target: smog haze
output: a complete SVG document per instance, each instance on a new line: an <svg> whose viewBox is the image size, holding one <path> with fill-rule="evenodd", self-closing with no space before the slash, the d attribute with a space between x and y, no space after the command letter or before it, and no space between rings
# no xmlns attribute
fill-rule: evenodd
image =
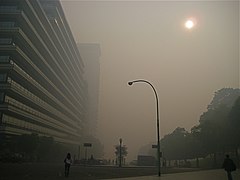
<svg viewBox="0 0 240 180"><path fill-rule="evenodd" d="M97 132L97 136L103 144L106 158L114 159L114 146L119 143L119 139L123 138L123 142L128 148L128 161L136 159L139 149L149 143L156 143L156 104L154 94L150 86L140 83L129 86L128 81L139 79L145 79L152 83L156 89L159 97L160 125L160 137L172 132L176 127L183 127L189 130L198 123L200 115L207 110L207 106L211 101L215 92L224 87L239 88L239 2L235 1L129 1L67 1L61 1L67 19L75 38L78 43L98 43L101 49L100 68L100 79ZM192 18L194 25L192 29L185 28L185 22Z"/></svg>

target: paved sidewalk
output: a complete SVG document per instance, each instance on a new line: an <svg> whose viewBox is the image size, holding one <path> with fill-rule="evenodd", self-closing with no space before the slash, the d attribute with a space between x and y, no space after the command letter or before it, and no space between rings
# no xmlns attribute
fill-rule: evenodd
<svg viewBox="0 0 240 180"><path fill-rule="evenodd" d="M145 176L137 177L121 178L117 178L114 180L227 180L227 176L225 171L221 169L217 169L219 170L211 170L192 172L181 173L169 174L162 174L162 176L161 177L155 176ZM240 180L240 171L238 168L238 170L232 173L233 176L233 180Z"/></svg>

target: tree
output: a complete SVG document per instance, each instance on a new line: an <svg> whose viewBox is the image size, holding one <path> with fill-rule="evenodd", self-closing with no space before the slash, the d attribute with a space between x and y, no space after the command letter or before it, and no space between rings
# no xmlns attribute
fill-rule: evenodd
<svg viewBox="0 0 240 180"><path fill-rule="evenodd" d="M239 165L239 157L238 150L240 146L240 139L237 137L240 137L240 95L235 102L229 114L229 128L230 136L229 141L230 141L232 146L235 150L238 163Z"/></svg>
<svg viewBox="0 0 240 180"><path fill-rule="evenodd" d="M121 145L116 145L115 148L115 154L117 158L117 159L119 162L120 164L120 160L122 163L124 159L124 157L126 157L128 153L126 145L123 145L119 146Z"/></svg>
<svg viewBox="0 0 240 180"><path fill-rule="evenodd" d="M207 155L206 149L204 147L201 141L200 137L201 134L199 126L193 126L195 127L191 128L191 131L186 138L187 140L187 147L186 147L188 155L191 159L196 159L196 167L199 167L199 158L204 157Z"/></svg>
<svg viewBox="0 0 240 180"><path fill-rule="evenodd" d="M188 134L188 132L183 128L177 127L172 133L165 136L164 137L161 141L161 145L163 153L165 158L169 160L180 160L187 159L188 157L187 151L186 148L186 137Z"/></svg>
<svg viewBox="0 0 240 180"><path fill-rule="evenodd" d="M240 95L240 91L239 89L227 88L223 88L215 93L215 95L213 99L208 107L207 112L204 112L201 116L199 121L200 123L198 127L198 128L200 132L199 137L202 144L205 148L206 149L208 154L213 154L214 156L214 165L215 167L217 163L216 160L216 153L219 152L224 152L228 150L229 150L230 143L231 141L231 137L229 136L231 131L229 119L229 114L235 101Z"/></svg>
<svg viewBox="0 0 240 180"><path fill-rule="evenodd" d="M232 107L237 98L240 96L240 89L236 88L237 89L229 88L223 88L215 92L215 94L213 98L213 99L210 104L209 104L207 109L209 110L210 109L214 110L215 109L222 105L224 105L228 107Z"/></svg>
<svg viewBox="0 0 240 180"><path fill-rule="evenodd" d="M232 130L233 129L236 136L234 137L239 137L240 135L240 95L235 102L229 114L229 121L231 125ZM237 140L238 146L240 142L238 138L236 138L238 141Z"/></svg>
<svg viewBox="0 0 240 180"><path fill-rule="evenodd" d="M217 91L211 102L208 106L207 111L200 116L199 125L192 127L190 134L183 128L176 128L172 133L165 136L161 141L161 147L164 155L167 159L172 160L178 160L190 158L196 158L203 157L210 154L214 154L214 166L218 165L216 156L217 152L223 152L235 150L238 159L239 159L238 150L240 143L239 138L234 137L240 137L240 89L224 88Z"/></svg>

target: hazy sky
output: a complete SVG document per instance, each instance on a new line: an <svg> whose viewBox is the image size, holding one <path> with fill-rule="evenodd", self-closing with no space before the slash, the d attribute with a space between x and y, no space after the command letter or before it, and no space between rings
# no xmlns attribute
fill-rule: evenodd
<svg viewBox="0 0 240 180"><path fill-rule="evenodd" d="M213 96L215 91L225 87L239 87L239 2L235 1L184 1L90 1L62 1L64 11L76 41L80 43L99 43L101 47L101 73L100 80L98 137L105 146L105 158L114 158L114 145L118 144L120 136L129 150L128 160L135 159L140 147L150 142L156 142L156 106L154 94L151 88L148 84L141 83L128 86L127 81L138 79L146 79L154 85L158 93L160 102L160 132L162 137L171 132L177 127L184 127L188 130L198 123L200 115L205 111ZM194 18L196 25L193 29L188 30L183 26L187 18Z"/></svg>

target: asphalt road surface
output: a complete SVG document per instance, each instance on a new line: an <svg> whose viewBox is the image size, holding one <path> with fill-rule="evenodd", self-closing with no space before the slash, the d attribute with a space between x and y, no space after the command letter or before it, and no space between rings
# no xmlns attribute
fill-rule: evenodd
<svg viewBox="0 0 240 180"><path fill-rule="evenodd" d="M218 170L210 170L200 171L190 172L180 173L166 174L162 174L161 178L155 175L156 176L148 176L123 178L116 178L112 180L228 180L226 173L221 169L216 169ZM240 171L238 168L238 170L232 173L233 179L234 180L240 180Z"/></svg>
<svg viewBox="0 0 240 180"><path fill-rule="evenodd" d="M159 180L157 179L164 180L227 180L226 174L223 169L217 170L199 171L199 169L179 168L166 169L162 169L163 174L160 178L156 176L157 172L157 168L153 167L125 167L121 168L108 166L95 166L89 167L79 166L73 165L70 169L70 174L68 178L64 177L64 164L54 164L34 163L12 164L0 163L0 180L59 180L63 179L74 180L83 180L106 179L113 179L126 178L123 180ZM240 180L240 172L239 170L233 173L234 180ZM195 171L193 172L184 172L186 171ZM170 173L172 174L165 174Z"/></svg>

